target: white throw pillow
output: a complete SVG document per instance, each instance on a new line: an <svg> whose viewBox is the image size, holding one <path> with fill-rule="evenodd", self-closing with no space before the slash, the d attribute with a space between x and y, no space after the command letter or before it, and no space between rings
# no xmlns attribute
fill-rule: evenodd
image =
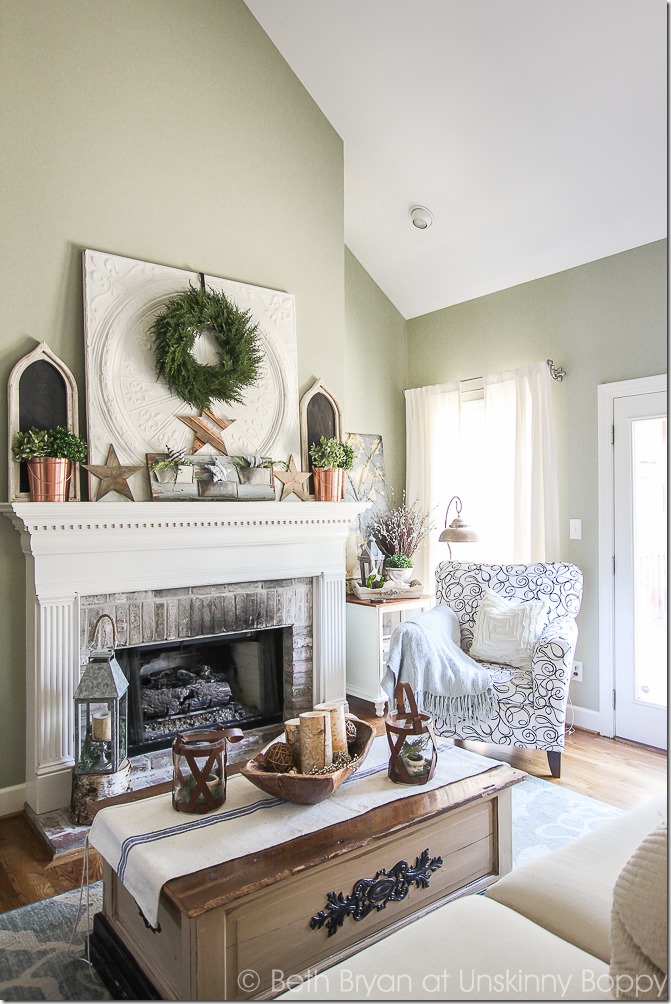
<svg viewBox="0 0 671 1004"><path fill-rule="evenodd" d="M550 607L548 600L511 601L486 588L474 621L473 641L469 655L475 659L504 664L519 668L530 667L533 649L546 625Z"/></svg>

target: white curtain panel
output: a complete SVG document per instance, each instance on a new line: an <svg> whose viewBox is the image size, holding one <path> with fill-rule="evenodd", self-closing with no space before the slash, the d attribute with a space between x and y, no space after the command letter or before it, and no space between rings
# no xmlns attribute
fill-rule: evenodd
<svg viewBox="0 0 671 1004"><path fill-rule="evenodd" d="M492 473L495 490L491 518L497 523L496 541L506 541L506 556L498 555L493 557L518 563L545 562L559 559L559 535L558 496L551 398L551 378L548 365L544 362L484 378L486 438L485 445L485 462Z"/></svg>
<svg viewBox="0 0 671 1004"><path fill-rule="evenodd" d="M434 528L424 546L413 556L414 576L424 584L425 592L432 594L435 590L435 568L439 561L447 557L446 546L437 542L444 525L444 517L451 486L458 483L461 459L459 446L460 438L459 388L457 383L410 389L405 391L406 407L406 501L409 506L415 501L423 512L430 513Z"/></svg>
<svg viewBox="0 0 671 1004"><path fill-rule="evenodd" d="M438 543L450 497L460 495L463 503L463 516L480 535L480 543L453 545L454 560L465 560L527 563L559 560L559 530L557 484L551 401L551 377L546 362L484 377L484 412L478 449L474 456L472 421L467 439L463 422L459 383L453 383L406 390L406 497L409 504L416 500L424 511L432 512L435 527L426 546L414 556L415 576L420 578L428 592L434 592L435 565L448 557L447 545ZM457 512L450 511L450 521Z"/></svg>

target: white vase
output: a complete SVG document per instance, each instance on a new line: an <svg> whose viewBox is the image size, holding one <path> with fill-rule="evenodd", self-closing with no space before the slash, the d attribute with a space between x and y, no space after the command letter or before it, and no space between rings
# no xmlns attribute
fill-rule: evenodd
<svg viewBox="0 0 671 1004"><path fill-rule="evenodd" d="M400 587L404 586L411 576L413 571L413 567L407 568L390 568L386 567L386 572L389 579L395 586Z"/></svg>

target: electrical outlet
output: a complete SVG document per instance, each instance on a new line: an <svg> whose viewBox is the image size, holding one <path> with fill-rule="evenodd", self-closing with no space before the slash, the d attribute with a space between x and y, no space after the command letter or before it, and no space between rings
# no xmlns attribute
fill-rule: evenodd
<svg viewBox="0 0 671 1004"><path fill-rule="evenodd" d="M583 678L583 664L579 661L575 661L573 665L572 679L578 682L582 682Z"/></svg>

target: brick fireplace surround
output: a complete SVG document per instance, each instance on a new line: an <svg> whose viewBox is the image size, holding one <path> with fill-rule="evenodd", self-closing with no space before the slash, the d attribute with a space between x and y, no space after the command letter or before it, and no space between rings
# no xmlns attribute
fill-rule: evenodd
<svg viewBox="0 0 671 1004"><path fill-rule="evenodd" d="M27 691L26 802L39 814L69 804L73 750L73 695L87 651L94 614L105 610L114 616L121 646L193 636L220 636L243 627L292 626L292 652L285 662L284 701L287 714L319 702L345 698L345 543L352 521L367 508L367 503L265 502L224 503L126 502L22 503L0 504L0 510L18 529L26 562L26 669Z"/></svg>

